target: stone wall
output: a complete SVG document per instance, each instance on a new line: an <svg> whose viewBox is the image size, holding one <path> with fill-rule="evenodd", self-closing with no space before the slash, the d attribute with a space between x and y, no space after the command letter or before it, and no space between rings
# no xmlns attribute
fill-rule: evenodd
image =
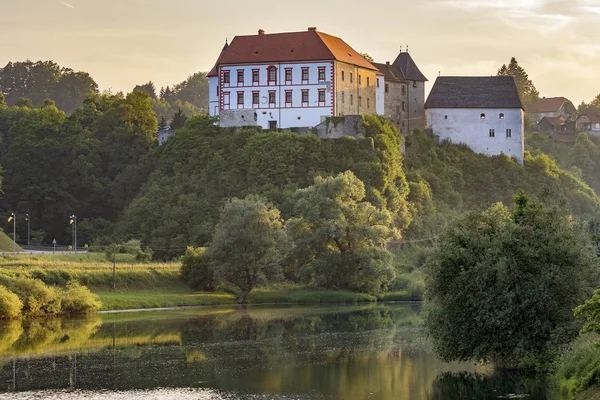
<svg viewBox="0 0 600 400"><path fill-rule="evenodd" d="M405 83L386 81L387 91L385 94L385 116L392 121L393 121L396 126L402 133L406 133L407 126L406 125L406 121L408 117L407 108L407 92ZM402 108L402 104L404 101L404 111ZM404 86L404 94L401 92Z"/></svg>
<svg viewBox="0 0 600 400"><path fill-rule="evenodd" d="M327 118L320 124L315 127L307 133L313 133L323 139L337 139L345 136L349 136L360 139L365 137L365 128L363 124L362 116L358 115L350 115L348 116Z"/></svg>
<svg viewBox="0 0 600 400"><path fill-rule="evenodd" d="M220 112L219 117L219 123L221 127L253 126L258 126L257 117L257 112L253 109L236 109L234 110L224 110Z"/></svg>
<svg viewBox="0 0 600 400"><path fill-rule="evenodd" d="M349 115L376 114L376 82L377 76L375 71L340 62L335 62L335 69L336 112L338 116Z"/></svg>

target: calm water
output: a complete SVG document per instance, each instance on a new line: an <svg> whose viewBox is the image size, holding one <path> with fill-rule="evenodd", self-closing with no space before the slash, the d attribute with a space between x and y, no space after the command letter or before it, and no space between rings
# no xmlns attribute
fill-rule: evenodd
<svg viewBox="0 0 600 400"><path fill-rule="evenodd" d="M537 400L552 398L541 381L513 374L495 372L491 367L459 364L445 364L436 359L428 343L417 306L400 304L357 307L265 307L202 309L102 315L83 319L14 322L0 326L0 399L118 399L126 400L149 399L364 399L488 399L520 397Z"/></svg>

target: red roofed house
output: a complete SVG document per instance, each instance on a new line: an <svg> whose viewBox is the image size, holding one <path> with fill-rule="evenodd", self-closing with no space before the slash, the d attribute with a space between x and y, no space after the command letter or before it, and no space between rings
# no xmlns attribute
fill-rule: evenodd
<svg viewBox="0 0 600 400"><path fill-rule="evenodd" d="M592 109L585 111L577 117L577 129L582 131L587 132L593 135L600 135L600 110Z"/></svg>
<svg viewBox="0 0 600 400"><path fill-rule="evenodd" d="M563 97L544 98L544 97L533 102L527 111L531 116L534 123L539 124L544 117L562 118L565 121L575 121L577 114L577 110L571 101Z"/></svg>
<svg viewBox="0 0 600 400"><path fill-rule="evenodd" d="M301 127L312 127L321 123L326 117L348 115L374 114L377 110L377 87L383 92L383 77L374 66L341 39L318 31L314 27L302 32L267 34L261 29L257 35L235 37L229 45L225 45L214 67L208 75L210 83L210 115L220 117L221 126L259 125L266 129Z"/></svg>

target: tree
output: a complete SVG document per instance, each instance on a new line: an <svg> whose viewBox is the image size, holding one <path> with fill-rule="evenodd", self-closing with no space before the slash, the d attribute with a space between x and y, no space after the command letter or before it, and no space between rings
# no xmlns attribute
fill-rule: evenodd
<svg viewBox="0 0 600 400"><path fill-rule="evenodd" d="M578 108L578 112L580 113L584 113L589 111L590 110L600 110L600 94L597 95L597 96L588 103L582 102Z"/></svg>
<svg viewBox="0 0 600 400"><path fill-rule="evenodd" d="M524 69L518 64L517 60L513 56L508 66L505 64L498 70L497 75L500 76L512 76L514 77L518 92L525 109L528 109L531 104L536 100L539 99L539 93L532 82Z"/></svg>
<svg viewBox="0 0 600 400"><path fill-rule="evenodd" d="M229 201L222 210L208 254L214 263L214 272L216 277L237 286L241 290L238 300L239 305L247 303L247 296L256 285L263 282L275 280L282 278L282 270L279 264L283 259L287 250L287 239L283 225L283 221L278 210L261 197L251 195L242 200L235 198Z"/></svg>
<svg viewBox="0 0 600 400"><path fill-rule="evenodd" d="M329 288L374 292L384 289L395 277L391 254L383 248L388 240L399 237L400 233L394 226L392 214L384 208L378 208L365 200L365 186L350 170L335 177L324 178L316 177L314 185L297 191L294 197L295 202L294 217L287 222L286 227L294 243L295 258L305 278Z"/></svg>
<svg viewBox="0 0 600 400"><path fill-rule="evenodd" d="M359 54L365 59L370 62L374 62L374 60L368 53L364 52Z"/></svg>
<svg viewBox="0 0 600 400"><path fill-rule="evenodd" d="M142 85L138 85L134 87L133 91L139 91L143 92L147 94L153 99L157 99L156 88L153 82L149 81L148 83Z"/></svg>
<svg viewBox="0 0 600 400"><path fill-rule="evenodd" d="M169 125L166 118L163 116L161 116L159 120L158 126L158 130L160 131L165 130L169 128Z"/></svg>
<svg viewBox="0 0 600 400"><path fill-rule="evenodd" d="M195 289L199 289L205 291L215 291L213 267L210 259L207 255L207 248L200 248L188 247L182 259L181 274L182 278L187 285Z"/></svg>
<svg viewBox="0 0 600 400"><path fill-rule="evenodd" d="M172 130L178 130L184 127L186 122L188 118L181 108L179 108L177 112L173 115L170 126Z"/></svg>
<svg viewBox="0 0 600 400"><path fill-rule="evenodd" d="M472 213L454 223L441 237L426 266L426 324L438 354L444 361L491 361L503 366L515 366L526 357L548 362L560 346L570 342L576 336L580 326L573 317L572 310L590 296L593 286L598 283L596 256L587 236L568 214L555 207L545 207L540 201L530 199L520 191L515 198L515 210L511 213L503 204L497 204L480 213Z"/></svg>

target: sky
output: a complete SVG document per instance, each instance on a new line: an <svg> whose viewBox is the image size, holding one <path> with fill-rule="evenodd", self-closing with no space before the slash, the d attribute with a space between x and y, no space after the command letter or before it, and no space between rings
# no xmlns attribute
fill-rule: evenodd
<svg viewBox="0 0 600 400"><path fill-rule="evenodd" d="M375 2L352 0L231 0L227 1L197 0L0 0L0 67L11 61L38 60L53 60L61 65L90 73L102 90L131 91L135 85L153 80L157 87L178 83L194 72L211 70L225 41L237 35L255 34L260 28L269 33L299 31L315 25L320 31L340 37L356 50L370 54L378 62L393 61L401 48L409 51L419 67L429 80L427 92L438 75L492 75L514 55L544 97L565 96L578 105L582 100L589 101L600 92L600 0L379 0Z"/></svg>

